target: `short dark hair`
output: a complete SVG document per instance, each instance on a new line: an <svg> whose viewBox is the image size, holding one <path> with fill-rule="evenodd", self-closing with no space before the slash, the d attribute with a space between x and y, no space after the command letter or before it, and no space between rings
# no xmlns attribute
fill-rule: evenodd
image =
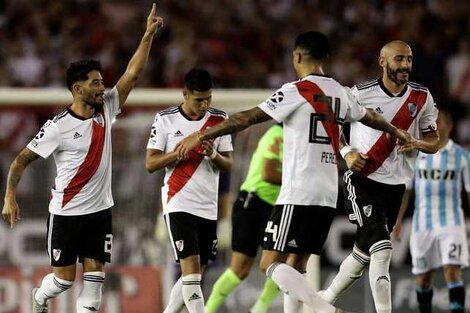
<svg viewBox="0 0 470 313"><path fill-rule="evenodd" d="M88 73L95 70L101 73L102 71L102 67L99 61L93 60L79 60L81 61L72 62L67 70L66 75L66 80L67 88L72 92L72 85L78 81L84 81L88 79Z"/></svg>
<svg viewBox="0 0 470 313"><path fill-rule="evenodd" d="M328 56L329 48L329 41L326 35L320 32L314 31L310 31L300 35L296 38L295 43L294 49L299 48L303 50L309 55L315 59L319 61L323 60Z"/></svg>
<svg viewBox="0 0 470 313"><path fill-rule="evenodd" d="M212 78L210 74L207 70L194 68L187 73L184 78L184 87L190 91L200 91L202 92L210 90L213 86L213 82Z"/></svg>

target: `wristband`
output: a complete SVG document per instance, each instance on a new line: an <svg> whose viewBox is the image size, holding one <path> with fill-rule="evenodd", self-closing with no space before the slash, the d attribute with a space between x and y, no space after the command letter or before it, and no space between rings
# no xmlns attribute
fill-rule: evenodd
<svg viewBox="0 0 470 313"><path fill-rule="evenodd" d="M354 149L351 146L347 145L345 146L344 147L340 149L340 153L343 158L350 152Z"/></svg>
<svg viewBox="0 0 470 313"><path fill-rule="evenodd" d="M213 151L210 156L209 156L211 160L214 160L215 159L217 155L217 152L214 148Z"/></svg>

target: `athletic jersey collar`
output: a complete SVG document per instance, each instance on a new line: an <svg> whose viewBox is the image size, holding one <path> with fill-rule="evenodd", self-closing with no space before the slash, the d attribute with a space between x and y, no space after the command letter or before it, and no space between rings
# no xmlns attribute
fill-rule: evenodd
<svg viewBox="0 0 470 313"><path fill-rule="evenodd" d="M454 144L453 140L451 139L449 139L445 146L440 150L451 150Z"/></svg>
<svg viewBox="0 0 470 313"><path fill-rule="evenodd" d="M187 114L186 115L182 109L182 105L181 103L178 107L180 113L183 117L189 121L199 121L203 119L207 114L207 110L206 113L204 115L195 120L191 119Z"/></svg>
<svg viewBox="0 0 470 313"><path fill-rule="evenodd" d="M406 84L402 91L399 94L395 95L388 90L383 83L382 77L378 79L379 86L385 94L386 94L390 97L401 97L405 94L408 89L408 84Z"/></svg>
<svg viewBox="0 0 470 313"><path fill-rule="evenodd" d="M309 73L308 75L301 79L307 78L305 77L310 76L318 76L322 77L331 78L331 76L325 74L313 73Z"/></svg>

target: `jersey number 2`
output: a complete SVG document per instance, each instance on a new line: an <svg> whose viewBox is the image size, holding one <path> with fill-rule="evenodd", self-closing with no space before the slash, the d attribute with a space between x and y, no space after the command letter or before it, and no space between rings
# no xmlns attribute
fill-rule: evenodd
<svg viewBox="0 0 470 313"><path fill-rule="evenodd" d="M332 139L328 136L323 136L318 134L318 123L324 121L328 123L335 123L339 125L344 125L344 119L340 117L340 111L341 103L340 98L334 98L334 111L333 108L333 98L329 96L323 95L314 95L313 100L316 103L323 103L327 105L328 111L329 113L311 113L310 116L309 143L330 144ZM334 120L331 115L331 114L334 114Z"/></svg>

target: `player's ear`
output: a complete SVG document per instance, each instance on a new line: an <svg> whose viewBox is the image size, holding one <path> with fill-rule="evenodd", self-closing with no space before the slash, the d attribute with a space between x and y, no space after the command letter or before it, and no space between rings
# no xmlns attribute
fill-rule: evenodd
<svg viewBox="0 0 470 313"><path fill-rule="evenodd" d="M188 90L185 88L183 88L183 95L184 99L187 99L188 97Z"/></svg>
<svg viewBox="0 0 470 313"><path fill-rule="evenodd" d="M77 83L76 83L72 85L72 93L75 94L79 94L81 90L81 86Z"/></svg>
<svg viewBox="0 0 470 313"><path fill-rule="evenodd" d="M386 60L384 56L379 56L378 61L378 62L381 67L385 67L386 65Z"/></svg>

